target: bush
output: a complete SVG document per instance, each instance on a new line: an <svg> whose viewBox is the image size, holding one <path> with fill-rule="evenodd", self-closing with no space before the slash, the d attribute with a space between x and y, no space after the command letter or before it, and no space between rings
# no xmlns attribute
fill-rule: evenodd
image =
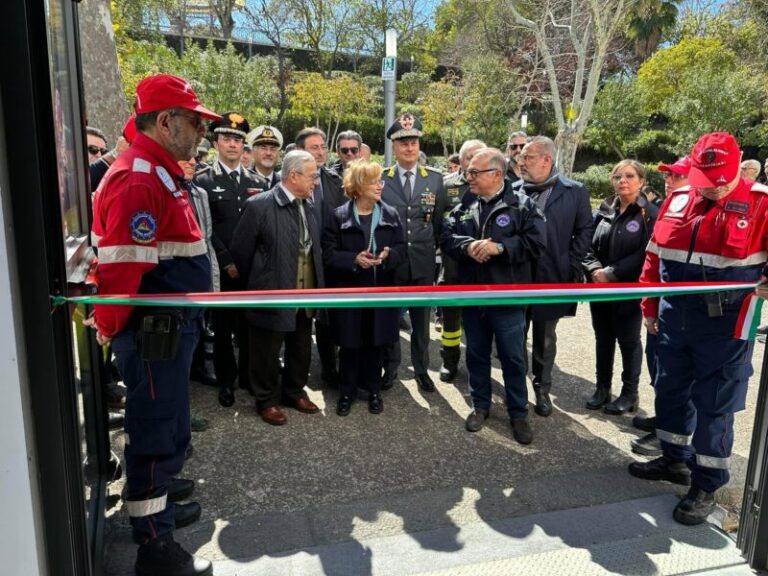
<svg viewBox="0 0 768 576"><path fill-rule="evenodd" d="M610 180L610 173L616 163L609 164L599 164L591 166L584 171L572 173L571 178L584 184L593 199L605 199L614 194L613 186ZM646 184L652 186L655 191L664 193L664 181L663 176L657 171L657 164L650 165L644 164L646 171Z"/></svg>

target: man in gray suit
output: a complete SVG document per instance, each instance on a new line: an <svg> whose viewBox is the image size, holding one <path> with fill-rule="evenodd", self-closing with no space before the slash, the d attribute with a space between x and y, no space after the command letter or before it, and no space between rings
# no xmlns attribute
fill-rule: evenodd
<svg viewBox="0 0 768 576"><path fill-rule="evenodd" d="M396 272L397 285L430 285L434 284L435 268L436 240L439 236L447 201L441 173L427 166L419 165L418 160L420 151L419 138L422 134L420 121L410 114L404 114L387 130L387 136L392 142L396 164L386 169L382 176L384 183L382 200L397 210L406 233L407 258ZM429 308L411 306L409 310L412 323L411 354L416 379L421 390L425 392L435 391L434 383L428 374L429 314ZM397 343L386 352L383 389L390 388L397 376L397 371L401 358L400 345Z"/></svg>

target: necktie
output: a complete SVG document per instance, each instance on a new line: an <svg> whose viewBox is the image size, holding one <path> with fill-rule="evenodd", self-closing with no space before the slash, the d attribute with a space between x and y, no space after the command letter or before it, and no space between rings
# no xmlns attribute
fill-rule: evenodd
<svg viewBox="0 0 768 576"><path fill-rule="evenodd" d="M234 171L230 172L230 176L236 188L239 184L239 172L236 170L232 170Z"/></svg>
<svg viewBox="0 0 768 576"><path fill-rule="evenodd" d="M295 199L299 214L299 234L300 246L304 253L308 253L310 245L308 226L306 219L306 213L304 209L304 202L299 199Z"/></svg>
<svg viewBox="0 0 768 576"><path fill-rule="evenodd" d="M414 174L410 171L407 171L404 173L405 177L405 183L403 189L404 195L406 200L410 202L412 194L412 190L411 177Z"/></svg>

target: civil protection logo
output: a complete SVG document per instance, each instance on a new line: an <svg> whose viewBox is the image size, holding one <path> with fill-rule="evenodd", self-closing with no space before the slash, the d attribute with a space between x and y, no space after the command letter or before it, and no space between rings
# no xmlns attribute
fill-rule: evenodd
<svg viewBox="0 0 768 576"><path fill-rule="evenodd" d="M147 244L155 241L156 229L156 219L150 212L144 211L135 213L130 220L131 237L134 241L141 244Z"/></svg>

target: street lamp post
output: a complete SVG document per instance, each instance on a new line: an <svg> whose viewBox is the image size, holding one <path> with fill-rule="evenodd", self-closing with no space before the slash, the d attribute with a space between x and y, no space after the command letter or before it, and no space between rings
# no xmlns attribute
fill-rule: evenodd
<svg viewBox="0 0 768 576"><path fill-rule="evenodd" d="M397 69L396 65L397 49L397 31L393 29L387 29L385 35L385 55L387 59L394 58L394 73L387 77L384 81L385 121L384 132L385 130L385 165L390 165L392 161L392 142L386 136L386 130L394 123L395 117L396 74ZM382 75L384 75L384 66L382 69Z"/></svg>

